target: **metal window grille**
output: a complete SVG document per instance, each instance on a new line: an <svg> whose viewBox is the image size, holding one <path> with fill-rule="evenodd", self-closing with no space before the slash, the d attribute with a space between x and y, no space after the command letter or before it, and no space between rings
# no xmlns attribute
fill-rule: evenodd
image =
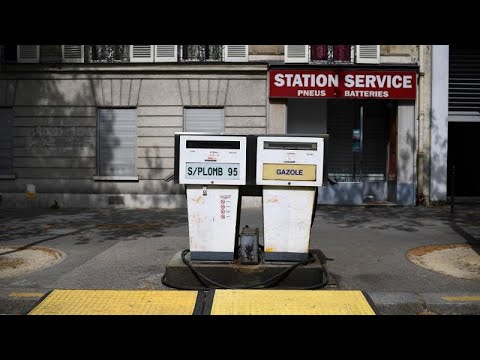
<svg viewBox="0 0 480 360"><path fill-rule="evenodd" d="M87 45L87 51L88 62L95 63L123 63L130 62L129 51L129 45Z"/></svg>
<svg viewBox="0 0 480 360"><path fill-rule="evenodd" d="M310 45L310 59L312 63L337 64L352 64L354 59L354 53L355 45Z"/></svg>
<svg viewBox="0 0 480 360"><path fill-rule="evenodd" d="M198 61L202 62L211 61L223 61L223 45L181 45L181 51L179 51L181 61Z"/></svg>

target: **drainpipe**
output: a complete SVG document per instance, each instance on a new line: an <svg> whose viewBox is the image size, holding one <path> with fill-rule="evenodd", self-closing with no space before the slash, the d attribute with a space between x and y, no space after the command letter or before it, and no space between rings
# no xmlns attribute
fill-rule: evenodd
<svg viewBox="0 0 480 360"><path fill-rule="evenodd" d="M428 110L430 102L428 98L428 93L426 85L428 84L428 62L429 58L426 52L430 46L426 45L417 45L418 49L419 77L418 81L417 96L417 158L415 171L417 180L417 203L420 205L429 205L429 177L428 168L429 158L428 153L430 145Z"/></svg>
<svg viewBox="0 0 480 360"><path fill-rule="evenodd" d="M424 180L422 192L425 196L426 205L428 206L430 202L430 172L431 168L430 164L431 158L430 154L431 142L431 101L432 57L431 45L425 45L421 46L423 73L422 79L423 83L422 97L423 107L422 111L423 113L423 127L424 131L423 138L423 166L422 171Z"/></svg>
<svg viewBox="0 0 480 360"><path fill-rule="evenodd" d="M416 197L418 205L424 205L423 201L424 197L422 193L424 180L422 171L423 165L423 121L422 100L423 78L423 62L422 64L423 56L423 51L421 45L417 45L418 49L418 59L419 69L417 93L417 132L416 167L415 171L417 183L416 186Z"/></svg>

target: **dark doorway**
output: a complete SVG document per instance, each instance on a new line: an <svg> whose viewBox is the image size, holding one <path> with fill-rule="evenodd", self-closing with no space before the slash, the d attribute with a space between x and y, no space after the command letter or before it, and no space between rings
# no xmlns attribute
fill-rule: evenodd
<svg viewBox="0 0 480 360"><path fill-rule="evenodd" d="M476 122L449 122L448 145L448 164L447 193L449 197L452 191L451 170L453 164L455 167L455 196L480 196L480 123Z"/></svg>
<svg viewBox="0 0 480 360"><path fill-rule="evenodd" d="M360 160L360 165L363 181L378 181L382 182L386 181L387 152L388 132L387 102L375 100L364 100L357 103L363 110L363 121L361 120L360 128L363 133L362 146ZM361 111L356 112L361 116Z"/></svg>

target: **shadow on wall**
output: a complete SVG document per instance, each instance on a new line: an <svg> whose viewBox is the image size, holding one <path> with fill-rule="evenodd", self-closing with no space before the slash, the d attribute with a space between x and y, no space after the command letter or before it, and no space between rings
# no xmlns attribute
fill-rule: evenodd
<svg viewBox="0 0 480 360"><path fill-rule="evenodd" d="M446 129L447 133L437 136L431 138L430 179L430 192L432 197L431 200L446 200L447 186L447 165L448 143L448 122ZM446 119L439 119L434 109L432 107L431 116L431 133L441 134L439 124Z"/></svg>
<svg viewBox="0 0 480 360"><path fill-rule="evenodd" d="M46 207L53 205L56 199L60 207L72 206L50 194L74 194L78 196L85 195L85 201L79 201L85 204L96 202L101 206L108 206L108 203L100 204L86 194L129 194L130 200L141 205L156 207L173 206L176 199L154 196L150 198L144 194L168 194L181 195L185 192L182 186L164 182L158 175L166 164L164 159L157 157L153 147L146 148L145 163L146 168L138 182L93 181L93 176L99 175L98 165L97 108L107 105L112 105L112 99L119 98L112 86L112 79L95 82L102 75L92 72L70 72L67 76L40 71L21 74L31 74L30 78L18 78L23 69L42 69L42 64L18 64L9 66L8 77L17 77L9 106L13 106L15 119L14 140L14 171L17 179L0 182L0 191L3 207L23 207L23 204L14 204L23 201L23 197L17 195L26 193L26 184L35 184L37 195L41 195L42 201L39 206ZM122 145L121 130L115 129L112 122L106 121L100 130L111 146L102 147L102 165L115 167L121 155L116 150ZM16 193L17 197L9 197L8 193ZM137 155L137 165L140 160Z"/></svg>
<svg viewBox="0 0 480 360"><path fill-rule="evenodd" d="M96 129L95 124L95 104L92 96L92 88L89 80L82 79L76 74L71 74L68 80L54 79L52 75L45 72L37 72L30 76L36 80L19 78L15 82L14 98L12 102L14 113L14 172L17 178L13 181L0 183L2 192L9 193L25 194L27 184L35 184L37 194L60 193L80 193L85 190L85 179L91 179L95 172ZM42 65L32 64L18 64L14 67L21 72L23 68L33 69ZM48 202L54 203L58 199L48 198ZM21 207L23 204L14 204Z"/></svg>
<svg viewBox="0 0 480 360"><path fill-rule="evenodd" d="M415 160L413 155L415 148L415 137L413 133L414 129L409 129L406 134L404 141L405 141L405 146L398 152L398 157L400 165L398 169L399 175L403 173L403 181L398 181L397 184L396 203L402 205L416 205L415 182L415 174L413 164Z"/></svg>
<svg viewBox="0 0 480 360"><path fill-rule="evenodd" d="M130 193L131 200L137 207L170 208L178 207L179 203L178 195L184 200L184 207L186 207L186 197L184 185L174 184L173 181L167 182L163 179L173 172L173 158L167 159L158 156L162 148L154 147L146 147L143 159L144 163L142 168L145 178L151 180L143 182L143 186L136 191L135 190ZM163 196L144 196L138 193L139 190L144 194L165 195ZM140 164L140 157L138 157L136 162ZM171 160L171 164L166 163Z"/></svg>

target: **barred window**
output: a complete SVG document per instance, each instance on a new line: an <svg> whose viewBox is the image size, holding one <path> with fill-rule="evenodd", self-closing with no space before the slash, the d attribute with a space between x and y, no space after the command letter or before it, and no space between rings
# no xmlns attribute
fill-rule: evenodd
<svg viewBox="0 0 480 360"><path fill-rule="evenodd" d="M182 45L182 60L187 61L222 61L222 45Z"/></svg>
<svg viewBox="0 0 480 360"><path fill-rule="evenodd" d="M311 60L321 62L343 62L348 63L352 62L352 45L310 45L311 53Z"/></svg>
<svg viewBox="0 0 480 360"><path fill-rule="evenodd" d="M129 45L89 45L89 60L92 62L108 63L119 62L129 62Z"/></svg>

